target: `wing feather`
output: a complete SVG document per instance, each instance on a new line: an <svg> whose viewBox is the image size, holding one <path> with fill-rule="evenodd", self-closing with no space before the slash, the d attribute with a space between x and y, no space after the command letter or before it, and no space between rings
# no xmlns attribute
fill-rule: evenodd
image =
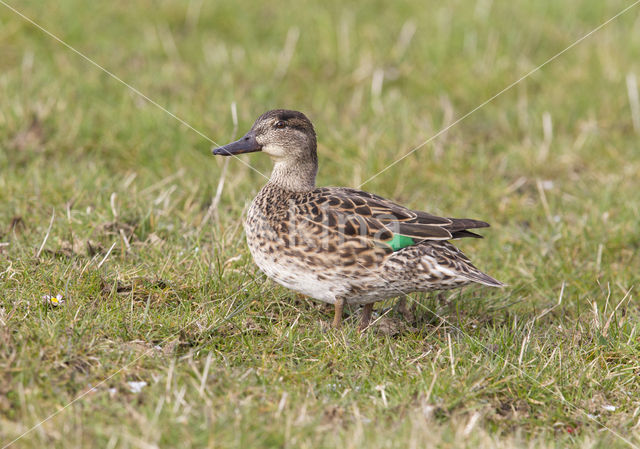
<svg viewBox="0 0 640 449"><path fill-rule="evenodd" d="M374 246L384 243L388 245L395 235L410 236L417 244L426 240L446 240L463 237L481 237L466 230L490 226L486 222L470 219L460 219L441 217L424 212L412 210L377 195L350 188L319 188L308 194L306 205L299 204L297 213L307 216L307 226L320 226L327 232L338 233L350 238L360 238L366 246Z"/></svg>

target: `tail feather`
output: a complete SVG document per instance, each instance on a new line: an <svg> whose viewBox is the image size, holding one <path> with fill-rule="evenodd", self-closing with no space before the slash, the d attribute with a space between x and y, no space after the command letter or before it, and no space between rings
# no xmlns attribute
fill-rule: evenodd
<svg viewBox="0 0 640 449"><path fill-rule="evenodd" d="M467 229L474 229L487 227L491 226L487 223L482 221L471 219L461 219L449 218L453 222L445 228L452 234L453 239L469 237L474 238L482 238L482 236L473 232L472 232Z"/></svg>
<svg viewBox="0 0 640 449"><path fill-rule="evenodd" d="M468 237L473 238L484 238L483 236L472 232L467 230L462 230L460 231L456 231L452 232L452 238L455 239Z"/></svg>
<svg viewBox="0 0 640 449"><path fill-rule="evenodd" d="M449 230L454 231L462 230L479 228L490 227L489 223L482 221L473 219L463 218L449 218L452 222L448 227Z"/></svg>
<svg viewBox="0 0 640 449"><path fill-rule="evenodd" d="M448 272L447 274L474 282L493 287L504 287L503 283L484 273L474 266L466 255L451 243L440 241L436 242L432 241L422 245L423 256L424 254L425 271L442 272Z"/></svg>
<svg viewBox="0 0 640 449"><path fill-rule="evenodd" d="M474 282L493 287L504 287L505 284L478 270L473 272L464 273L465 277Z"/></svg>

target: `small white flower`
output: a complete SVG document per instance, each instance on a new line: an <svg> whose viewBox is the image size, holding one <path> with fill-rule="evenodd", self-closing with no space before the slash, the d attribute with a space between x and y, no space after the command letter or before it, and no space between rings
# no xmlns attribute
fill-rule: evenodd
<svg viewBox="0 0 640 449"><path fill-rule="evenodd" d="M55 307L63 305L65 301L63 298L62 294L57 294L55 297L50 295L43 295L42 298L46 303Z"/></svg>

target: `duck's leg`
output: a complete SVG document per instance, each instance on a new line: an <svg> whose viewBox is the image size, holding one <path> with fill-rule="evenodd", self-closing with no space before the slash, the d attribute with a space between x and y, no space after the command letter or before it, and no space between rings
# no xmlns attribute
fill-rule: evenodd
<svg viewBox="0 0 640 449"><path fill-rule="evenodd" d="M368 303L363 306L360 324L359 325L359 331L363 331L368 328L371 318L373 306L373 303Z"/></svg>
<svg viewBox="0 0 640 449"><path fill-rule="evenodd" d="M398 311L403 317L406 321L411 323L415 321L415 317L409 305L405 296L399 298L396 306Z"/></svg>
<svg viewBox="0 0 640 449"><path fill-rule="evenodd" d="M332 325L332 327L337 329L341 327L341 325L345 300L344 298L336 298L336 300L334 304L335 308L334 319Z"/></svg>
<svg viewBox="0 0 640 449"><path fill-rule="evenodd" d="M407 302L405 297L403 296L401 296L398 300L396 304L396 307L398 311L399 312L403 315L407 308Z"/></svg>

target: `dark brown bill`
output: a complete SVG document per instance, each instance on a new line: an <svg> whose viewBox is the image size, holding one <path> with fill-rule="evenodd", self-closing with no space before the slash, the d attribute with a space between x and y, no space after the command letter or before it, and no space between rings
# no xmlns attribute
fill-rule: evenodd
<svg viewBox="0 0 640 449"><path fill-rule="evenodd" d="M262 147L257 143L255 136L251 131L242 138L236 141L220 147L213 149L212 152L215 155L219 155L228 156L246 153L261 151Z"/></svg>

